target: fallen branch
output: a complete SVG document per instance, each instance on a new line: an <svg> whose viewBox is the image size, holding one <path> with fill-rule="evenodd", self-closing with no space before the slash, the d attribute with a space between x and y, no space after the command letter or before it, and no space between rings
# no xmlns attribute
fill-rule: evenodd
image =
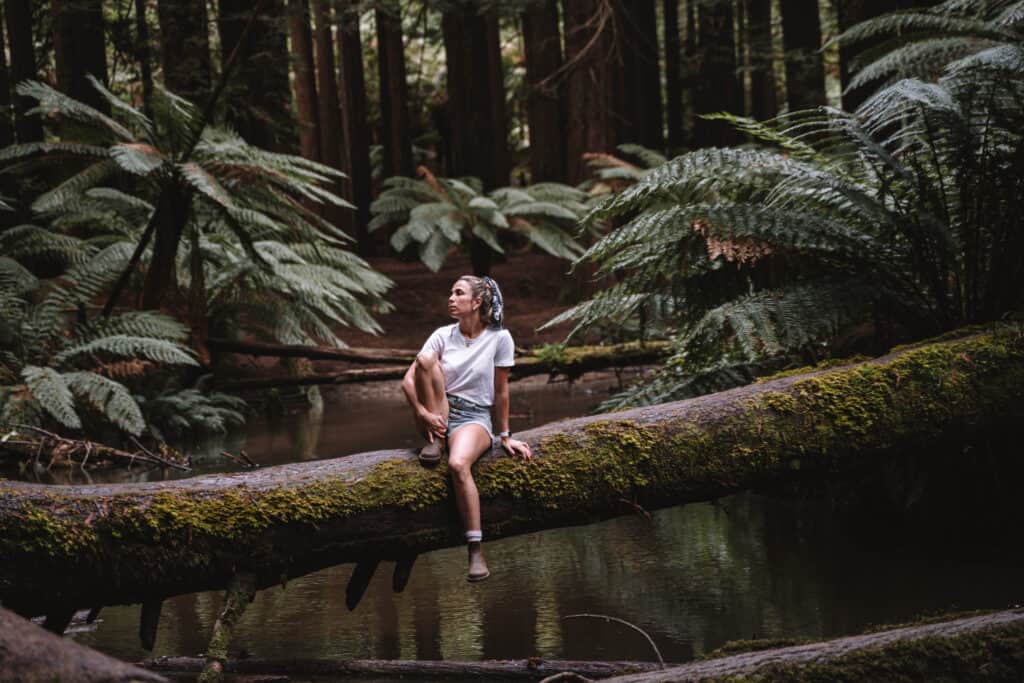
<svg viewBox="0 0 1024 683"><path fill-rule="evenodd" d="M132 452L118 449L92 441L66 438L41 428L29 425L15 425L0 442L0 458L18 462L37 461L44 452L49 458L46 469L53 467L91 469L118 466L129 467L138 463L148 464L190 472L188 467L151 451L133 438L133 442L141 450ZM32 432L38 436L34 438L22 432Z"/></svg>
<svg viewBox="0 0 1024 683"><path fill-rule="evenodd" d="M315 347L295 345L284 345L258 342L238 341L220 338L209 338L206 343L211 352L231 353L256 356L289 357L299 357L314 360L333 360L358 363L411 363L418 351L413 349L382 349Z"/></svg>

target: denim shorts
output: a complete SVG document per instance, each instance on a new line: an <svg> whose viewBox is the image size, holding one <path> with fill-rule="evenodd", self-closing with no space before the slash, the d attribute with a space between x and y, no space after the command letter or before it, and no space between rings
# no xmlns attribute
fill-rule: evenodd
<svg viewBox="0 0 1024 683"><path fill-rule="evenodd" d="M493 433L490 407L477 404L460 397L448 394L447 397L449 408L447 431L449 436L458 428L467 424L475 423L483 426L489 436Z"/></svg>

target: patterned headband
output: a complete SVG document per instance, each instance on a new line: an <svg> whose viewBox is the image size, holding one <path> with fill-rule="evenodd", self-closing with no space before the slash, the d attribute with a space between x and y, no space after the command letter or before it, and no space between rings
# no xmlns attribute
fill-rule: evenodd
<svg viewBox="0 0 1024 683"><path fill-rule="evenodd" d="M491 278L486 276L482 278L484 282L490 289L492 293L491 316L493 322L489 325L493 329L501 329L503 326L503 298L500 290L496 282Z"/></svg>

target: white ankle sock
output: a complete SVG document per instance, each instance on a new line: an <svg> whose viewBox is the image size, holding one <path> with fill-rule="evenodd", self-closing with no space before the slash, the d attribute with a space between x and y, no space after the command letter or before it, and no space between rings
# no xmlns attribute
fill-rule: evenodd
<svg viewBox="0 0 1024 683"><path fill-rule="evenodd" d="M465 531L466 542L482 542L482 531L480 530Z"/></svg>

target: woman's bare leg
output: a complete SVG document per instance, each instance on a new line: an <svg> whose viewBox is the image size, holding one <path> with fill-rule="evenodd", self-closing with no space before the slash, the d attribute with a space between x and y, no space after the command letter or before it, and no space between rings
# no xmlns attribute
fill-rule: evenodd
<svg viewBox="0 0 1024 683"><path fill-rule="evenodd" d="M479 494L471 470L473 464L491 448L492 440L485 428L477 424L469 424L461 427L449 435L449 467L451 471L456 502L467 535L475 533L479 536L481 529ZM468 542L469 556L469 578L479 580L489 575L483 554L480 540L473 540Z"/></svg>
<svg viewBox="0 0 1024 683"><path fill-rule="evenodd" d="M449 410L446 396L444 378L437 355L432 352L422 352L417 355L413 377L418 401L431 412L441 415L446 424ZM434 441L431 434L423 434L430 441Z"/></svg>

